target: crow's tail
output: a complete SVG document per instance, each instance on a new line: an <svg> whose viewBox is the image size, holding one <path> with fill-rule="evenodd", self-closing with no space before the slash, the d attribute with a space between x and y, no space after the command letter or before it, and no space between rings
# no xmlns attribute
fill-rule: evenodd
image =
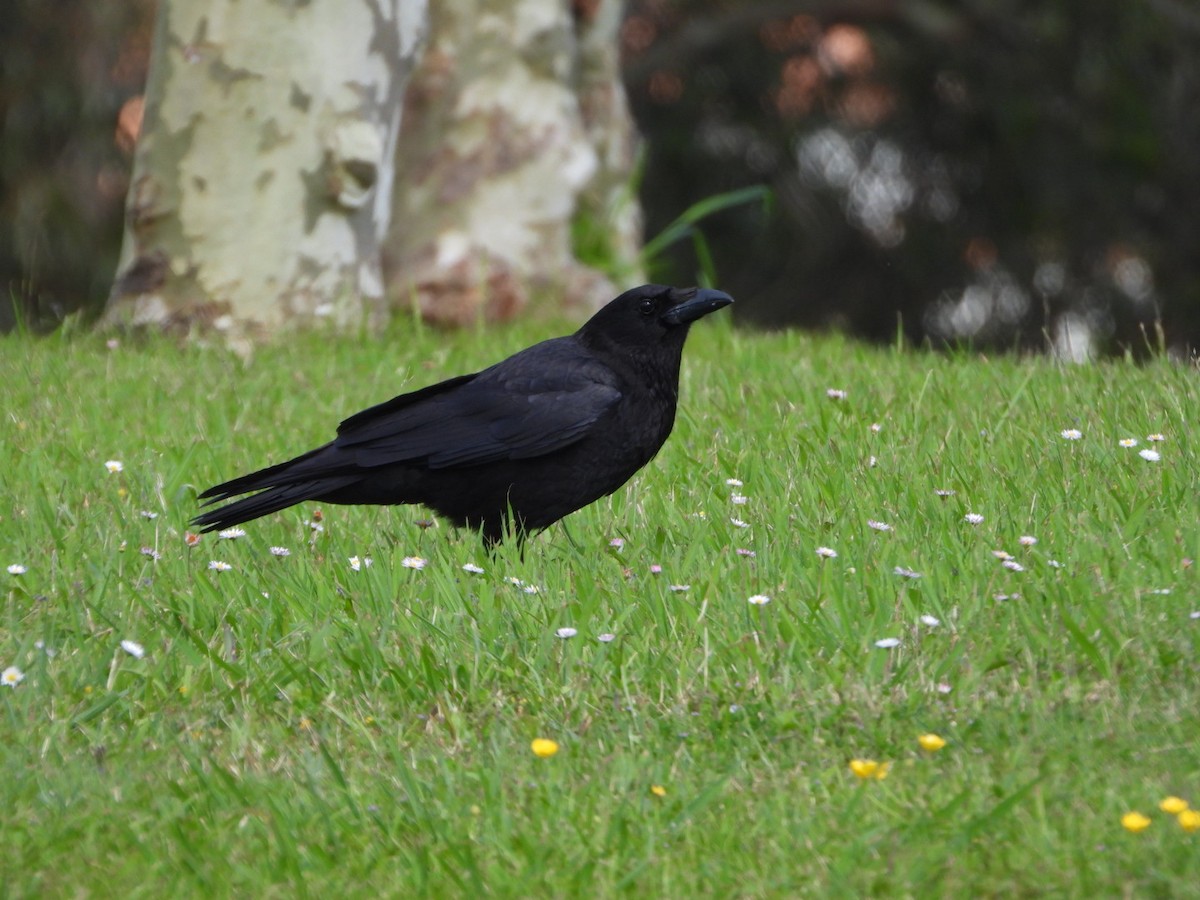
<svg viewBox="0 0 1200 900"><path fill-rule="evenodd" d="M192 520L192 524L200 526L204 532L222 529L247 522L287 508L306 500L319 499L329 493L346 487L360 480L358 476L336 477L271 487L256 494L200 514ZM216 502L228 498L226 494L209 502Z"/></svg>
<svg viewBox="0 0 1200 900"><path fill-rule="evenodd" d="M361 480L361 474L345 469L337 470L335 454L331 445L324 445L286 462L265 468L211 487L198 496L210 506L229 500L238 495L256 493L222 506L205 511L193 519L191 524L201 526L205 532L226 528L256 519L311 499L321 499L329 492L336 491Z"/></svg>

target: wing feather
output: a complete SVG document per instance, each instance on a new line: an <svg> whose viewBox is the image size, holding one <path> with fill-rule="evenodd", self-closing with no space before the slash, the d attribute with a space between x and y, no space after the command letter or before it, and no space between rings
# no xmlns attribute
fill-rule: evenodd
<svg viewBox="0 0 1200 900"><path fill-rule="evenodd" d="M576 345L564 345L566 338L537 345L487 370L392 399L347 419L339 428L335 446L352 454L355 465L368 468L404 463L423 464L435 469L477 465L509 459L529 459L556 452L580 440L608 414L622 397L615 374Z"/></svg>

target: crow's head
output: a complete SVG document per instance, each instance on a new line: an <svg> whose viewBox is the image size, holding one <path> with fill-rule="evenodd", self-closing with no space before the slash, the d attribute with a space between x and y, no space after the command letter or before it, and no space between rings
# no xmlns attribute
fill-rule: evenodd
<svg viewBox="0 0 1200 900"><path fill-rule="evenodd" d="M681 346L691 323L708 314L733 303L733 299L723 292L711 289L681 288L650 284L631 289L609 303L595 314L581 329L580 336L589 342L610 343L626 346L654 346L667 342Z"/></svg>

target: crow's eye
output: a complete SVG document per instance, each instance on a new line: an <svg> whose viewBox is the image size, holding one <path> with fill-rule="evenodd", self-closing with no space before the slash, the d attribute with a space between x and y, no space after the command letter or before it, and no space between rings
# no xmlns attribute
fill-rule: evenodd
<svg viewBox="0 0 1200 900"><path fill-rule="evenodd" d="M639 312L645 316L649 316L655 313L656 309L656 305L653 300L647 299L642 299L639 304Z"/></svg>

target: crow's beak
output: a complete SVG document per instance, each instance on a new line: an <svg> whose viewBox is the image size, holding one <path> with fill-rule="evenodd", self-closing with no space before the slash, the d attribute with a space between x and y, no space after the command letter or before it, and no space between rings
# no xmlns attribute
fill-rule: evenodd
<svg viewBox="0 0 1200 900"><path fill-rule="evenodd" d="M661 321L667 325L676 326L691 323L706 315L733 303L733 298L721 291L710 289L700 289L694 288L689 291L682 291L678 294L684 298L681 302L667 310L661 317Z"/></svg>

